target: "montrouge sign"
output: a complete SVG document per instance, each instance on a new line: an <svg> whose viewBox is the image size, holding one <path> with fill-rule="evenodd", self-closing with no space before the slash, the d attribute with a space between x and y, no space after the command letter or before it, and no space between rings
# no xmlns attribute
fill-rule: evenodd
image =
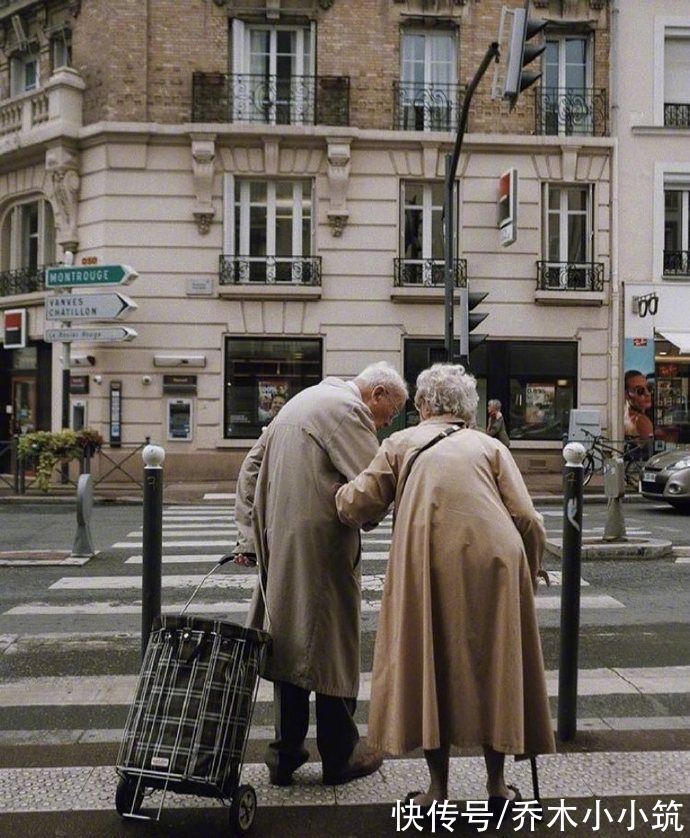
<svg viewBox="0 0 690 838"><path fill-rule="evenodd" d="M81 267L67 266L51 267L46 269L46 288L50 289L76 287L127 284L137 277L138 273L128 265L105 265L96 267Z"/></svg>

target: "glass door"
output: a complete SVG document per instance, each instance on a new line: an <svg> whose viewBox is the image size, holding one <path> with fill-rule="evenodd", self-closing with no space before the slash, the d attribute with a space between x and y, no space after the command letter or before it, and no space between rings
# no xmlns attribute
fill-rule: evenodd
<svg viewBox="0 0 690 838"><path fill-rule="evenodd" d="M31 433L36 430L36 415L37 397L36 378L27 376L13 376L12 381L12 434L19 434Z"/></svg>
<svg viewBox="0 0 690 838"><path fill-rule="evenodd" d="M588 87L589 80L587 46L587 38L581 36L549 38L543 60L542 113L544 134L553 135L592 134L592 115L591 92Z"/></svg>
<svg viewBox="0 0 690 838"><path fill-rule="evenodd" d="M402 44L402 98L403 128L407 130L451 130L456 124L457 79L454 36L450 33L404 33Z"/></svg>
<svg viewBox="0 0 690 838"><path fill-rule="evenodd" d="M253 90L251 121L262 121L272 124L313 124L313 107L314 101L313 78L308 75L311 59L311 33L309 29L257 28L248 29L248 43L249 71Z"/></svg>

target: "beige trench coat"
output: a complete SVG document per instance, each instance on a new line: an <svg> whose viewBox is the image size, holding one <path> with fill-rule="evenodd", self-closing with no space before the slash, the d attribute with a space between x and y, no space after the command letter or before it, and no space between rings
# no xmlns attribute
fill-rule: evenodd
<svg viewBox="0 0 690 838"><path fill-rule="evenodd" d="M522 755L555 751L533 592L546 538L540 514L536 512L514 460L504 445L481 432L464 428L419 455L397 504L397 513L375 647L368 735L369 743L397 755L419 748L432 749L449 744L463 747L488 745L501 752ZM340 516L355 526L381 519L396 496L398 479L410 455L454 421L451 417L436 417L388 438L368 468L336 494Z"/></svg>
<svg viewBox="0 0 690 838"><path fill-rule="evenodd" d="M333 485L352 479L370 463L378 448L374 420L368 408L348 383L329 377L320 384L302 391L286 404L248 454L238 481L236 507L240 550L256 553L265 576L269 621L265 614L257 584L247 625L268 630L274 639L264 675L269 679L286 681L309 690L333 696L356 697L359 688L361 583L359 531L340 523L334 504Z"/></svg>

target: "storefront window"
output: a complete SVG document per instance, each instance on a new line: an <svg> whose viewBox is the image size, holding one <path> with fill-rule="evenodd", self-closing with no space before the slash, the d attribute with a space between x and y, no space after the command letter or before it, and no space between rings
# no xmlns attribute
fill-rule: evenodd
<svg viewBox="0 0 690 838"><path fill-rule="evenodd" d="M477 412L477 427L484 429L487 421L486 408L488 399L498 399L502 404L502 410L511 439L540 441L561 440L568 430L569 412L576 404L577 358L577 343L569 342L486 341L473 352L470 359L470 369L477 379L477 386L480 399ZM409 340L405 346L405 376L412 388L420 371L433 363L445 361L445 349L443 340ZM406 425L415 424L418 418L411 400L406 409Z"/></svg>
<svg viewBox="0 0 690 838"><path fill-rule="evenodd" d="M267 425L289 399L302 390L319 382L322 378L322 344L320 339L293 339L227 338L225 350L225 390L224 425L226 438L258 438L263 427Z"/></svg>

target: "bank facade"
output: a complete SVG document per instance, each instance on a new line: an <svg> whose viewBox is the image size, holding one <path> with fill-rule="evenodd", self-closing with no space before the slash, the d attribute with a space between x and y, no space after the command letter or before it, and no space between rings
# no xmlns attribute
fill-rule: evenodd
<svg viewBox="0 0 690 838"><path fill-rule="evenodd" d="M139 275L119 290L138 306L120 324L136 331L135 339L119 342L76 342L71 345L71 418L113 438L113 421L123 442L153 438L166 446L171 477L234 477L245 453L281 401L328 375L351 376L371 360L388 359L411 383L422 368L443 356L443 156L452 149L464 91L499 28L501 2L454 0L266 2L203 0L190 4L184 27L175 25L175 2L108 2L108 27L100 24L103 2L13 2L0 3L0 308L25 321L27 346L0 350L0 436L61 425L61 344L45 342L46 316L44 266L66 262L80 268L125 264ZM615 141L611 137L609 98L611 8L599 0L564 3L540 1L535 12L549 18L542 84L524 95L514 111L490 97L491 72L476 93L458 171L455 282L485 293L486 341L470 357L482 393L478 422L484 423L487 398L502 400L516 456L524 469L557 469L572 407L600 409L604 427L615 436L621 421L618 345L623 341L614 240ZM519 207L516 242L503 248L497 223L499 179L512 168L517 172ZM399 423L414 421L412 406Z"/></svg>

